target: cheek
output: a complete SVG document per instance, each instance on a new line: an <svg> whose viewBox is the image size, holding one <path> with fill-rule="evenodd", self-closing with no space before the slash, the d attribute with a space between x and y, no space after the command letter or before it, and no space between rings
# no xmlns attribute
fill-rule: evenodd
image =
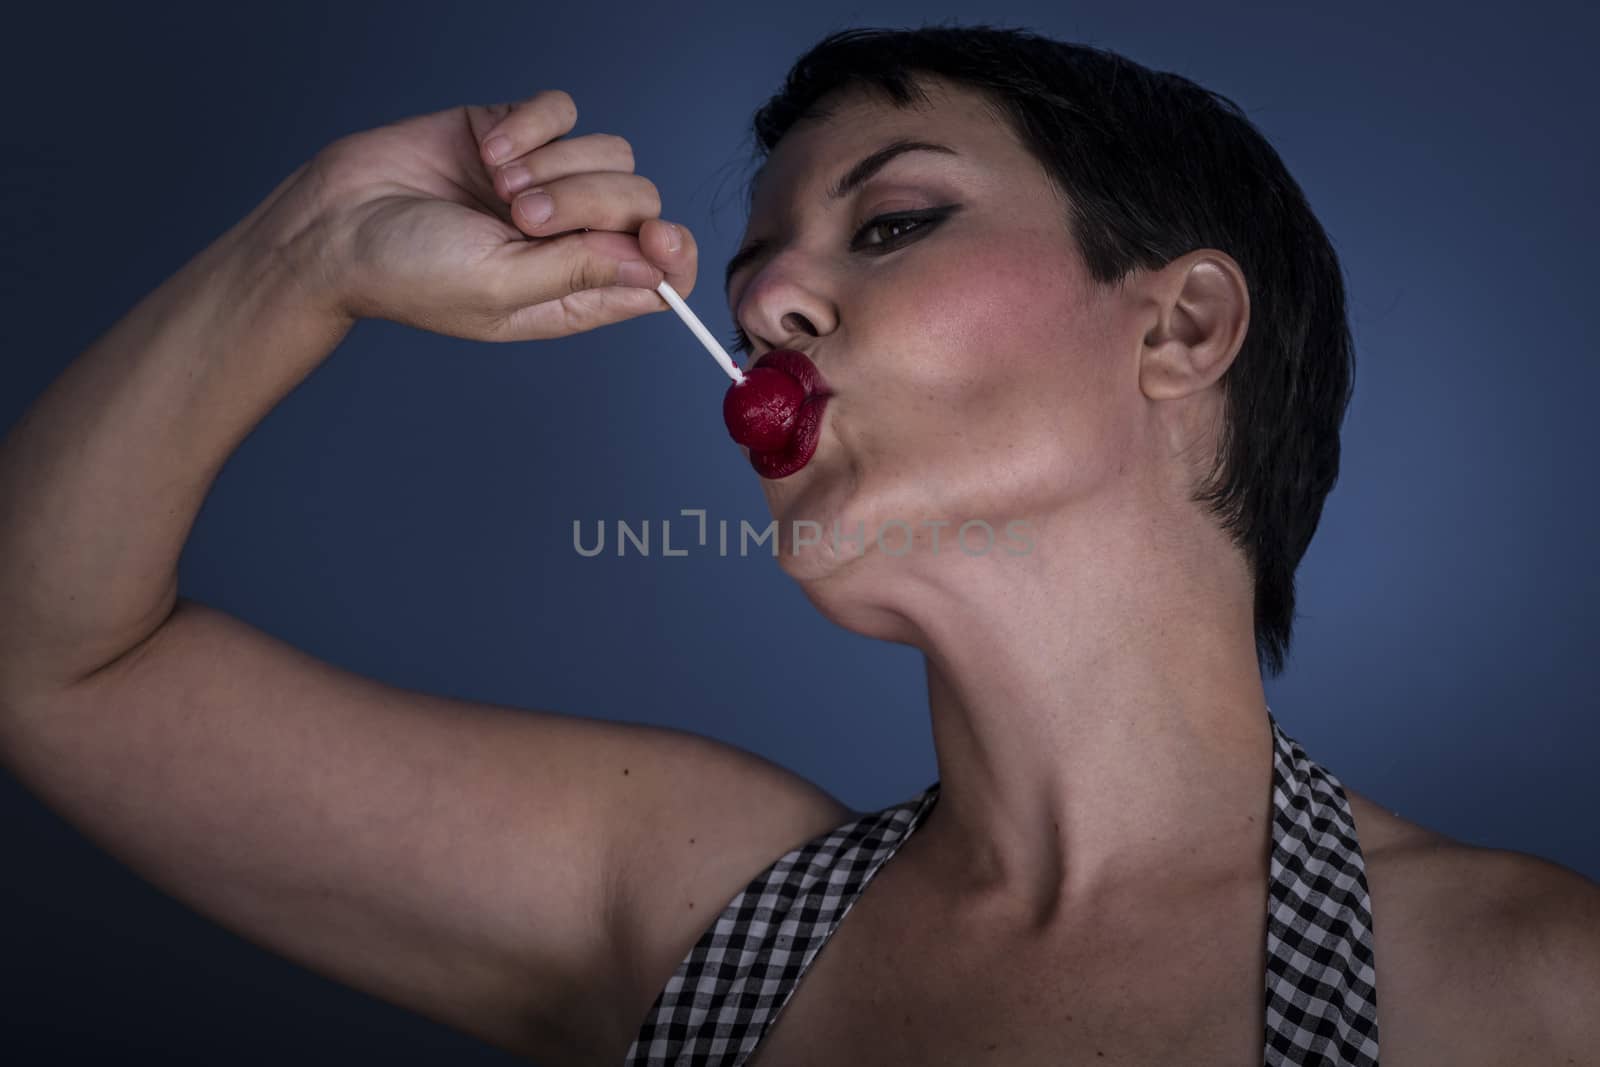
<svg viewBox="0 0 1600 1067"><path fill-rule="evenodd" d="M883 358L875 363L888 401L873 420L863 449L900 471L938 466L942 481L963 483L988 479L1019 489L1028 482L1059 483L1066 465L1094 464L1095 446L1111 437L1114 356L1091 290L1059 232L1012 230L979 242L950 243L948 255L924 258L913 276L894 279L895 304L875 317L871 345Z"/></svg>

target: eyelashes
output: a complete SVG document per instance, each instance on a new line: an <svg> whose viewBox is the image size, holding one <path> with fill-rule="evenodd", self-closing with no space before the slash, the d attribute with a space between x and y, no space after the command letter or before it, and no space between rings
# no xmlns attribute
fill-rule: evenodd
<svg viewBox="0 0 1600 1067"><path fill-rule="evenodd" d="M928 232L959 208L949 207L935 211L906 214L901 213L878 216L865 223L852 239L851 248L873 256L901 247L909 236ZM725 346L748 357L754 346L742 328L735 326ZM899 234L874 243L860 243L862 235L880 229L900 229Z"/></svg>
<svg viewBox="0 0 1600 1067"><path fill-rule="evenodd" d="M907 232L916 232L935 220L935 216L927 213L909 215L901 214L879 216L867 222L856 234L852 240L852 245L856 247L862 235L880 228L913 227L895 237L889 237L876 244L870 244L859 246L867 248L879 248L898 244Z"/></svg>

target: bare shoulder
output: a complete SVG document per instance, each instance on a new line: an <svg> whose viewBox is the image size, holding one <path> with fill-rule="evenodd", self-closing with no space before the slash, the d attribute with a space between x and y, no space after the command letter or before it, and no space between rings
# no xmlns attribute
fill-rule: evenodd
<svg viewBox="0 0 1600 1067"><path fill-rule="evenodd" d="M1402 818L1347 789L1361 841L1372 905L1381 1038L1387 1062L1600 1064L1600 885L1572 870L1527 853L1469 845Z"/></svg>

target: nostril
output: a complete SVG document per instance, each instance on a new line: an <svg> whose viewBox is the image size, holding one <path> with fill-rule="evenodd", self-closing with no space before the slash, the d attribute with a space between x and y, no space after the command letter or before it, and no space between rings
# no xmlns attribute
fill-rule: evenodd
<svg viewBox="0 0 1600 1067"><path fill-rule="evenodd" d="M816 330L802 314L790 312L784 316L779 324L787 331L792 333L800 332L814 337L818 335Z"/></svg>

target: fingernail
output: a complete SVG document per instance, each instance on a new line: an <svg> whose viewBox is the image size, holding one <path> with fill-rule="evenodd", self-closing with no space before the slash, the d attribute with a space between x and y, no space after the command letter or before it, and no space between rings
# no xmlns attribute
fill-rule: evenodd
<svg viewBox="0 0 1600 1067"><path fill-rule="evenodd" d="M540 192L534 192L518 197L517 203L526 222L532 225L540 224L550 218L554 211L553 199L547 194Z"/></svg>
<svg viewBox="0 0 1600 1067"><path fill-rule="evenodd" d="M520 164L514 164L503 168L502 173L508 195L514 195L532 184L532 175L528 168Z"/></svg>
<svg viewBox="0 0 1600 1067"><path fill-rule="evenodd" d="M652 267L641 261L624 261L618 266L617 277L620 284L627 286L653 289L657 284L656 272Z"/></svg>
<svg viewBox="0 0 1600 1067"><path fill-rule="evenodd" d="M679 228L674 224L670 223L666 223L667 243L668 250L672 252L676 252L680 250L682 243L682 237Z"/></svg>
<svg viewBox="0 0 1600 1067"><path fill-rule="evenodd" d="M485 145L485 151L491 163L499 163L510 156L512 149L511 141L503 135L497 135L488 139Z"/></svg>

